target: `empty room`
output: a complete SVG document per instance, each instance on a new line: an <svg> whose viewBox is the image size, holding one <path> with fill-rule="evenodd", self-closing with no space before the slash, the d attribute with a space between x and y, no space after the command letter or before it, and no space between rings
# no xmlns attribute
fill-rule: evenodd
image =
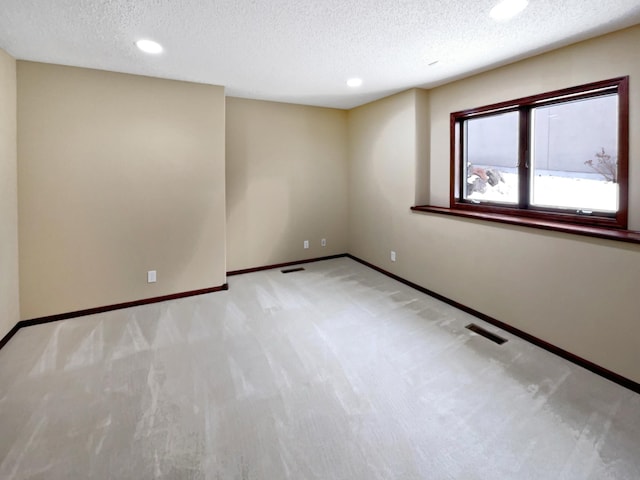
<svg viewBox="0 0 640 480"><path fill-rule="evenodd" d="M0 0L0 479L416 480L421 479L640 479L640 5L636 0L334 1L68 1Z"/></svg>

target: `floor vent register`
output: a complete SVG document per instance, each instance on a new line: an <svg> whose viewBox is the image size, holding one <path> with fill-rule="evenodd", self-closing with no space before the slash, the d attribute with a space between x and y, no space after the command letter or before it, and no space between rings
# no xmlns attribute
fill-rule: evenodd
<svg viewBox="0 0 640 480"><path fill-rule="evenodd" d="M306 270L302 267L299 267L295 268L285 269L281 270L281 273L285 274L302 271Z"/></svg>
<svg viewBox="0 0 640 480"><path fill-rule="evenodd" d="M507 339L501 337L475 324L472 323L464 327L494 342L501 345L507 341Z"/></svg>

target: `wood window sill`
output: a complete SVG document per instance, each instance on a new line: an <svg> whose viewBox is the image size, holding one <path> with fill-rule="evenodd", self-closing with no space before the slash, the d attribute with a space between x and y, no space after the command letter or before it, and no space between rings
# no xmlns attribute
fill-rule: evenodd
<svg viewBox="0 0 640 480"><path fill-rule="evenodd" d="M640 232L628 230L615 229L593 226L585 226L517 216L494 213L477 212L440 207L424 205L411 207L412 211L416 212L440 214L486 221L541 229L604 239L625 242L629 243L640 244Z"/></svg>

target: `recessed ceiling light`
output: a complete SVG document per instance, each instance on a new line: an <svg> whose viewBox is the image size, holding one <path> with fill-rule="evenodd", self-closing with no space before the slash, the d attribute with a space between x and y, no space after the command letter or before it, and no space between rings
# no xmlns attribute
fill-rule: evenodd
<svg viewBox="0 0 640 480"><path fill-rule="evenodd" d="M528 0L502 0L501 2L494 6L490 12L490 16L497 21L505 21L510 19L514 17L526 8L528 4Z"/></svg>
<svg viewBox="0 0 640 480"><path fill-rule="evenodd" d="M347 80L347 85L352 88L359 87L361 86L363 82L362 79L358 78L352 78Z"/></svg>
<svg viewBox="0 0 640 480"><path fill-rule="evenodd" d="M158 43L154 41L146 39L142 39L135 42L135 45L141 50L146 53L154 54L158 54L163 51L163 47Z"/></svg>

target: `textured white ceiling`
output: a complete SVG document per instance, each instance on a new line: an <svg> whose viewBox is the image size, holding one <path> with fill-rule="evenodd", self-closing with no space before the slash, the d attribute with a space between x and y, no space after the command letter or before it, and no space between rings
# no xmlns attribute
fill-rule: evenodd
<svg viewBox="0 0 640 480"><path fill-rule="evenodd" d="M331 107L350 108L414 86L429 87L570 43L640 23L640 0L530 0L528 9L509 22L497 23L488 16L496 0L150 0L0 0L0 47L19 59L86 67L226 86L227 95ZM134 40L149 37L161 43L166 50L161 56L148 56L135 49ZM345 81L354 75L365 80L359 89L348 88Z"/></svg>

